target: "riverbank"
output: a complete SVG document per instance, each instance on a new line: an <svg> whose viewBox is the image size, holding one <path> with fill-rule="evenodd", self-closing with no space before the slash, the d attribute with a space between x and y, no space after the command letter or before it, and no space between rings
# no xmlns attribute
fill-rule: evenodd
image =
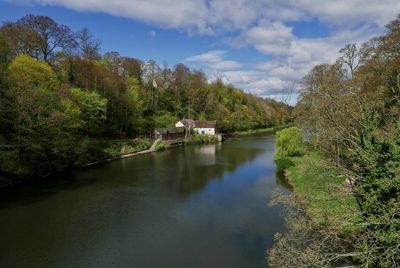
<svg viewBox="0 0 400 268"><path fill-rule="evenodd" d="M274 135L256 135L219 144L211 144L180 147L160 153L154 153L86 168L82 168L54 176L46 181L0 192L1 201L0 220L1 254L0 267L30 267L34 264L39 267L199 267L241 268L246 267L265 267L264 249L271 247L273 234L284 229L279 209L267 208L266 203L271 197L274 186L282 187L277 183L273 159ZM213 226L210 231L210 219Z"/></svg>
<svg viewBox="0 0 400 268"><path fill-rule="evenodd" d="M123 159L165 150L176 147L196 144L209 143L217 143L222 141L222 136L218 135L208 136L210 135L192 135L185 139L181 139L168 141L164 141L160 139L153 141L146 139L126 139L106 140L99 142L95 141L95 145L91 145L90 152L93 154L83 154L79 156L71 167L61 171L57 171L46 176L32 177L2 176L0 174L0 189L3 188L13 187L32 182L38 179L44 179L58 173L76 168L83 168L117 160Z"/></svg>
<svg viewBox="0 0 400 268"><path fill-rule="evenodd" d="M278 167L284 171L286 177L294 192L304 197L307 203L307 212L310 218L322 225L334 225L339 224L345 231L353 228L352 220L355 218L359 211L356 199L352 192L352 187L349 181L347 172L337 167L329 160L325 158L316 151L312 151L303 156L295 157L288 157L278 161Z"/></svg>
<svg viewBox="0 0 400 268"><path fill-rule="evenodd" d="M360 231L361 214L351 186L348 182L349 173L334 165L335 164L317 152L311 151L304 155L293 157L284 157L277 161L278 170L283 173L291 186L292 194L288 195L277 193L270 205L280 204L284 207L283 214L285 222L285 232L275 234L273 247L267 251L267 259L270 267L310 267L338 267L358 267L358 258L362 252L362 246L356 242ZM361 253L357 252L361 249Z"/></svg>
<svg viewBox="0 0 400 268"><path fill-rule="evenodd" d="M261 134L271 134L288 127L289 125L282 125L280 126L273 127L267 128L263 128L246 130L236 131L225 133L221 134L225 137L236 136L246 135Z"/></svg>
<svg viewBox="0 0 400 268"><path fill-rule="evenodd" d="M280 126L278 127L266 128L243 131L237 131L227 134L220 134L211 136L198 134L199 135L193 135L183 140L163 141L159 140L152 143L149 139L122 139L94 141L88 141L88 148L86 153L82 153L69 168L53 172L45 176L35 177L20 177L16 176L0 175L0 188L12 187L31 182L37 179L44 179L57 173L76 168L92 166L108 162L155 152L169 149L174 147L206 143L217 143L231 136L241 135L262 134L273 133L287 126Z"/></svg>

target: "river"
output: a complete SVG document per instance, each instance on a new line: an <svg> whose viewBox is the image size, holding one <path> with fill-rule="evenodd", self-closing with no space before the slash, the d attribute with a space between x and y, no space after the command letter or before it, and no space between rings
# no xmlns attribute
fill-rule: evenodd
<svg viewBox="0 0 400 268"><path fill-rule="evenodd" d="M0 267L67 267L164 267L219 267L266 267L265 252L272 245L274 232L283 231L283 221L280 215L280 207L268 207L272 192L277 187L287 191L277 176L273 159L274 135L256 135L228 140L221 144L188 146L116 161L92 167L69 172L39 183L0 191Z"/></svg>

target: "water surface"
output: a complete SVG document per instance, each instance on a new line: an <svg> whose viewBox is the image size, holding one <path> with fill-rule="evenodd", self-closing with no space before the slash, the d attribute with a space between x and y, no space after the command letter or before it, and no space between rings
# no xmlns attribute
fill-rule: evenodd
<svg viewBox="0 0 400 268"><path fill-rule="evenodd" d="M274 135L261 135L229 140L221 144L183 147L122 160L71 172L39 184L0 191L0 267L194 267L266 267L265 251L272 246L274 232L284 230L279 207L269 208L268 203L275 188L284 188L277 177L273 160L274 146Z"/></svg>

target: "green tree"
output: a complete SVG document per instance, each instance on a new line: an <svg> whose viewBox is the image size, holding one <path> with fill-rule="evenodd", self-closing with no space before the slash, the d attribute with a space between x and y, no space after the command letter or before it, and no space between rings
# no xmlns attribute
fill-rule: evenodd
<svg viewBox="0 0 400 268"><path fill-rule="evenodd" d="M290 156L298 156L304 154L303 135L299 128L295 127L291 127L282 130L276 133L276 151L275 158L282 158Z"/></svg>
<svg viewBox="0 0 400 268"><path fill-rule="evenodd" d="M84 132L93 136L101 136L103 133L103 125L106 119L107 100L101 97L98 93L94 92L89 92L82 90L78 88L71 88L70 91L71 99L79 109L79 112L77 112L81 121L83 122L82 127ZM71 108L69 108L71 112Z"/></svg>

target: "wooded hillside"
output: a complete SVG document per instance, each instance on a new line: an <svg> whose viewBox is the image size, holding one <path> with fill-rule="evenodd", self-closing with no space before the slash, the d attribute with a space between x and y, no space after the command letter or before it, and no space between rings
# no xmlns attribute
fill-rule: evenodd
<svg viewBox="0 0 400 268"><path fill-rule="evenodd" d="M129 138L139 135L148 135L156 127L169 127L182 118L191 118L205 120L217 120L221 132L274 126L284 124L288 119L288 106L270 99L263 99L246 93L220 81L208 82L204 73L200 70L191 70L181 63L171 68L166 65L161 67L154 61L145 62L135 58L122 56L117 52L100 53L101 42L86 27L77 33L45 16L28 15L15 22L6 22L0 29L0 171L6 176L44 175L84 162L86 158L92 158L101 153L101 141L106 139Z"/></svg>

